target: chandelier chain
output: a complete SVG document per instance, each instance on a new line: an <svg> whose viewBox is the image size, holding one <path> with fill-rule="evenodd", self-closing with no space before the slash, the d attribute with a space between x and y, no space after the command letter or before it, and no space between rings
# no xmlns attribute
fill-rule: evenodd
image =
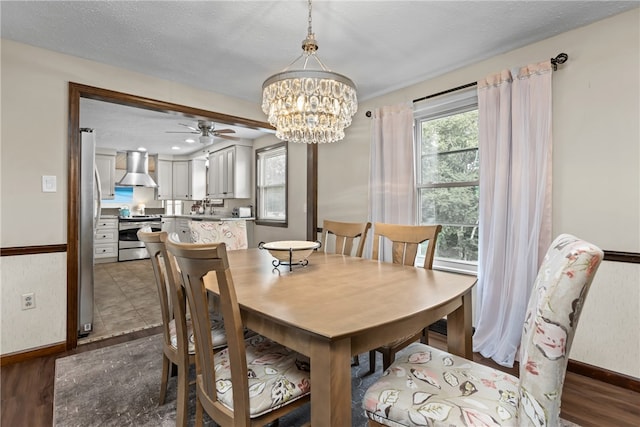
<svg viewBox="0 0 640 427"><path fill-rule="evenodd" d="M312 34L312 4L311 0L309 0L308 3L308 35L311 36Z"/></svg>

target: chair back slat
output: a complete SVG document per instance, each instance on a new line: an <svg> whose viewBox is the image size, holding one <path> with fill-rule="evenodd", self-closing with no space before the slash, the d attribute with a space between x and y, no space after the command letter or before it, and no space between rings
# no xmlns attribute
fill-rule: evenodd
<svg viewBox="0 0 640 427"><path fill-rule="evenodd" d="M420 244L428 241L427 251L425 255L424 264L420 266L431 270L433 264L433 260L438 235L442 229L441 225L424 225L416 226L380 223L374 223L374 237L372 258L378 260L380 255L380 245L383 241L382 237L389 239L392 243L392 262L405 265L414 265Z"/></svg>
<svg viewBox="0 0 640 427"><path fill-rule="evenodd" d="M368 232L371 226L371 222L358 223L333 221L329 220L323 220L322 243L322 250L327 253L329 235L335 235L335 246L334 253L345 255L353 255L353 246L356 239L359 239L355 252L355 256L361 257L363 252Z"/></svg>
<svg viewBox="0 0 640 427"><path fill-rule="evenodd" d="M174 255L181 271L192 317L196 318L193 324L196 349L197 384L201 388L216 420L225 420L238 426L249 425L249 402L248 373L244 340L244 330L234 285L229 266L225 244L190 244L169 240L166 245L170 253ZM200 351L211 347L210 322L204 277L209 274L208 280L217 280L222 314L224 319L229 357L232 362L230 367L233 396L233 413L217 399L214 356L212 351Z"/></svg>
<svg viewBox="0 0 640 427"><path fill-rule="evenodd" d="M156 280L161 308L163 328L163 336L166 344L171 346L169 326L170 321L174 320L178 342L177 348L178 352L185 360L188 356L188 350L186 316L186 304L184 291L179 283L181 279L178 274L174 258L167 251L165 243L167 239L167 232L152 232L150 228L142 228L137 234L140 241L144 243L149 253Z"/></svg>

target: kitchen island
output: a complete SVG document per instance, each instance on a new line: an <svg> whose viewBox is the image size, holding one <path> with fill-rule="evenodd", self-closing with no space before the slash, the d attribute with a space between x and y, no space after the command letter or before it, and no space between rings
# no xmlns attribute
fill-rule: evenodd
<svg viewBox="0 0 640 427"><path fill-rule="evenodd" d="M191 215L163 215L162 220L162 230L171 233L176 232L182 242L193 242L194 230L199 228L220 229L225 229L227 234L236 232L231 230L246 229L246 237L243 238L246 242L247 247L256 247L257 245L253 237L254 217L242 218L223 216L219 215L197 214ZM191 223L216 223L214 224L193 224Z"/></svg>

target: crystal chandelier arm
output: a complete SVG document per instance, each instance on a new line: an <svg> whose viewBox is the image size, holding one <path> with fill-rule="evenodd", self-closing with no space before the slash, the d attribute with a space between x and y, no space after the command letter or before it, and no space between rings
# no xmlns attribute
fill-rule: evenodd
<svg viewBox="0 0 640 427"><path fill-rule="evenodd" d="M283 69L282 68L281 72L285 72L290 70L293 65L299 61L304 57L304 61L302 69L307 69L308 62L311 57L316 61L323 71L330 71L315 53L312 54L303 53L300 55Z"/></svg>
<svg viewBox="0 0 640 427"><path fill-rule="evenodd" d="M302 53L304 54L301 54L284 68L281 72L283 72L287 71L297 62L306 54Z"/></svg>
<svg viewBox="0 0 640 427"><path fill-rule="evenodd" d="M324 64L316 54L311 55L313 56L324 71L330 71Z"/></svg>

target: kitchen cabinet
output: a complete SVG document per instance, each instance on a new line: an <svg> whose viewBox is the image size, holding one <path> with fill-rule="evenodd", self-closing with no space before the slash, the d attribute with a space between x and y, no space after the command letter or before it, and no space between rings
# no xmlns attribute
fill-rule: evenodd
<svg viewBox="0 0 640 427"><path fill-rule="evenodd" d="M115 167L116 163L116 159L115 155L95 154L95 163L100 179L100 186L103 200L111 200L115 198L115 181L116 183L115 175L116 171Z"/></svg>
<svg viewBox="0 0 640 427"><path fill-rule="evenodd" d="M206 160L194 159L192 160L180 160L172 162L173 184L173 199L180 200L200 200L206 198Z"/></svg>
<svg viewBox="0 0 640 427"><path fill-rule="evenodd" d="M156 170L157 196L156 195L157 200L171 200L173 197L173 193L172 189L173 183L173 168L172 161L166 160L158 160L156 166Z"/></svg>
<svg viewBox="0 0 640 427"><path fill-rule="evenodd" d="M95 263L116 262L118 255L118 218L101 218L97 221L94 239L94 255Z"/></svg>
<svg viewBox="0 0 640 427"><path fill-rule="evenodd" d="M178 234L180 242L185 243L191 243L190 219L186 218L176 218L176 223L175 225L176 229L176 233Z"/></svg>
<svg viewBox="0 0 640 427"><path fill-rule="evenodd" d="M251 193L250 177L251 175L251 160L252 148L247 146L235 145L209 154L208 197L218 199L241 198L251 198Z"/></svg>

